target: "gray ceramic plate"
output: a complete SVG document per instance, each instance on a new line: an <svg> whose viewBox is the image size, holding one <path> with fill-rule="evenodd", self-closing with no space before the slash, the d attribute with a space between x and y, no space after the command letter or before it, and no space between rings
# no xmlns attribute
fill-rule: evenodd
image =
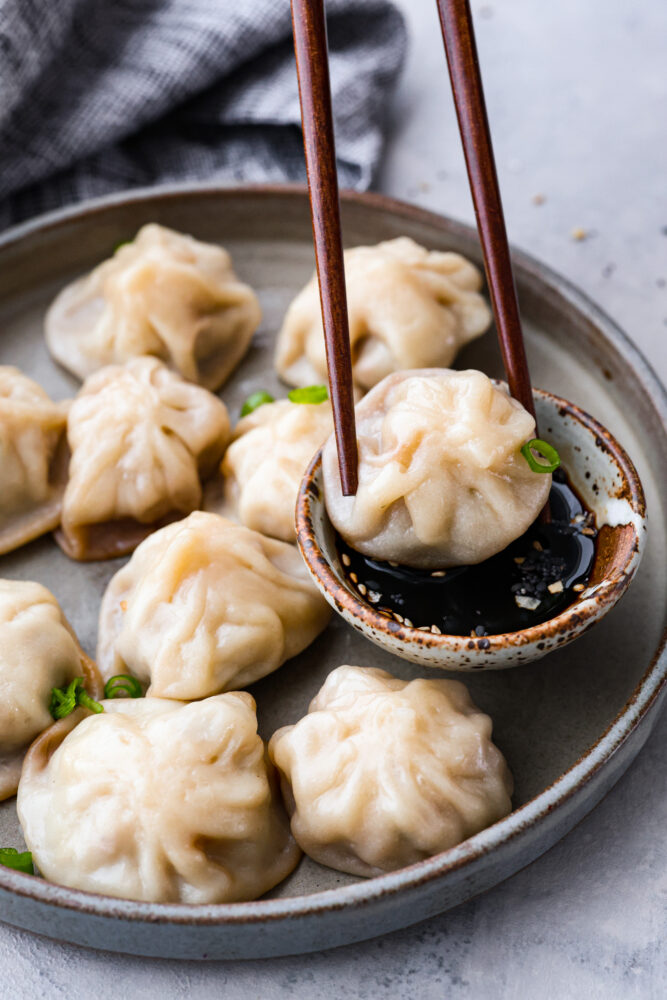
<svg viewBox="0 0 667 1000"><path fill-rule="evenodd" d="M573 288L529 258L517 254L517 275L534 383L582 405L614 433L635 461L646 489L650 521L649 545L631 590L606 620L577 642L536 664L465 680L475 700L495 720L495 736L516 777L515 811L507 818L450 851L402 871L368 881L357 881L307 861L269 898L246 904L202 906L140 904L73 891L4 869L0 870L0 917L7 922L70 942L143 955L192 958L257 957L310 951L371 937L439 913L507 878L548 849L603 797L642 747L656 719L667 670L667 657L660 658L667 566L665 519L667 460L667 406L664 393L647 364L614 324ZM59 398L75 393L77 384L51 362L42 340L41 319L57 288L103 258L147 221L157 221L231 249L238 272L258 291L266 315L250 352L223 395L234 413L251 390L262 387L284 393L272 373L271 345L286 306L313 269L308 203L301 188L216 189L202 187L125 195L47 217L13 231L0 239L0 362L17 364ZM386 654L337 619L309 650L254 687L264 735L299 717L331 668L342 663L382 666L406 678L429 672ZM97 607L104 587L120 563L73 564L46 538L0 560L0 576L39 579L56 593L88 653L95 650ZM456 249L479 261L477 236L467 227L381 197L350 195L342 198L345 240L352 245L408 234L431 248ZM492 333L461 354L457 364L502 374ZM13 800L0 808L0 844L20 844Z"/></svg>

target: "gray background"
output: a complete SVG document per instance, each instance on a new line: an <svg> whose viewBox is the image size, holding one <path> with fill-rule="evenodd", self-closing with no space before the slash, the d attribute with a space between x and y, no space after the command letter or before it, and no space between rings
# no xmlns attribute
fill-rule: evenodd
<svg viewBox="0 0 667 1000"><path fill-rule="evenodd" d="M0 925L0 997L15 998L172 998L327 998L331 997L510 1000L532 996L573 1000L662 1000L667 994L664 942L667 937L667 715L663 718L638 760L598 809L547 855L497 889L429 923L364 944L310 956L245 963L179 963L114 956L58 945ZM648 356L664 380L667 375L667 208L665 194L667 167L667 4L662 0L561 0L556 4L526 0L473 3L510 239L576 282L618 321ZM385 192L471 222L472 217L433 0L400 0L412 32L410 55L394 107L390 142L378 187ZM585 240L571 237L575 229L585 230Z"/></svg>

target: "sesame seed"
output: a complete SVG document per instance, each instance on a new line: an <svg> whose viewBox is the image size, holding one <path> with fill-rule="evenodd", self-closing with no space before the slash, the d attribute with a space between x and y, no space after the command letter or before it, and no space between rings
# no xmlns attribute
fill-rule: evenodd
<svg viewBox="0 0 667 1000"><path fill-rule="evenodd" d="M414 627L413 623L408 617L404 618L404 624L408 627Z"/></svg>
<svg viewBox="0 0 667 1000"><path fill-rule="evenodd" d="M343 553L342 556L342 561L344 566L349 567L351 563L350 557L345 553Z"/></svg>
<svg viewBox="0 0 667 1000"><path fill-rule="evenodd" d="M404 622L404 618L399 613L395 612L393 612L393 616L397 622L398 622L402 624Z"/></svg>
<svg viewBox="0 0 667 1000"><path fill-rule="evenodd" d="M382 596L381 593L372 590L368 590L368 599L370 603L375 604L379 603Z"/></svg>
<svg viewBox="0 0 667 1000"><path fill-rule="evenodd" d="M543 551L543 547L541 543L537 540L533 540L533 548L538 551Z"/></svg>
<svg viewBox="0 0 667 1000"><path fill-rule="evenodd" d="M515 603L519 608L532 611L537 609L541 603L539 599L527 595L515 594Z"/></svg>
<svg viewBox="0 0 667 1000"><path fill-rule="evenodd" d="M514 557L514 563L518 565L522 565L525 561L525 557Z"/></svg>
<svg viewBox="0 0 667 1000"><path fill-rule="evenodd" d="M581 227L576 227L572 230L571 235L572 239L576 241L582 241L586 239L588 234L586 230Z"/></svg>
<svg viewBox="0 0 667 1000"><path fill-rule="evenodd" d="M367 587L362 583L358 584L358 589L361 595L364 596L367 594Z"/></svg>
<svg viewBox="0 0 667 1000"><path fill-rule="evenodd" d="M564 588L562 581L558 580L548 585L548 590L551 594L555 594L563 592Z"/></svg>
<svg viewBox="0 0 667 1000"><path fill-rule="evenodd" d="M573 586L573 591L578 592L582 592L585 588L584 584L580 583L578 583Z"/></svg>
<svg viewBox="0 0 667 1000"><path fill-rule="evenodd" d="M350 580L355 584L359 583L358 582L358 577L356 573L352 572L349 575Z"/></svg>
<svg viewBox="0 0 667 1000"><path fill-rule="evenodd" d="M127 611L128 604L126 600L121 600L120 603L120 607L123 612Z"/></svg>
<svg viewBox="0 0 667 1000"><path fill-rule="evenodd" d="M430 629L431 627L427 625L423 626L418 626L417 629L421 631L429 631L430 633Z"/></svg>
<svg viewBox="0 0 667 1000"><path fill-rule="evenodd" d="M395 568L396 567L399 565L398 563L393 561L389 560L389 565Z"/></svg>
<svg viewBox="0 0 667 1000"><path fill-rule="evenodd" d="M431 573L431 577L445 577L446 575L446 571L442 570L438 570Z"/></svg>
<svg viewBox="0 0 667 1000"><path fill-rule="evenodd" d="M432 626L431 624L430 631L434 634L442 634L442 633L440 629L437 625L433 624Z"/></svg>

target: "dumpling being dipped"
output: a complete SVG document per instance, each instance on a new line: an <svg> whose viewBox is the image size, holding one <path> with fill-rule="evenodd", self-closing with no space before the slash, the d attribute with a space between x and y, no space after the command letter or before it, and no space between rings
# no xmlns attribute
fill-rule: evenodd
<svg viewBox="0 0 667 1000"><path fill-rule="evenodd" d="M482 278L477 268L458 253L427 250L409 238L402 237L368 247L356 247L345 252L345 270L354 383L365 392L392 372L423 367L447 367L465 344L484 333L491 323L490 310L480 293ZM278 338L275 359L278 374L289 384L303 386L327 380L327 370L317 278L314 274L310 281L291 303Z"/></svg>
<svg viewBox="0 0 667 1000"><path fill-rule="evenodd" d="M78 677L83 677L87 693L96 699L102 695L102 682L96 666L83 652L55 597L40 583L0 579L0 800L13 795L18 786L24 754L34 739L54 722L49 710L52 688L65 686Z"/></svg>
<svg viewBox="0 0 667 1000"><path fill-rule="evenodd" d="M152 530L189 513L201 504L202 482L217 466L229 439L230 423L225 405L212 393L184 381L155 358L145 357L129 361L125 366L109 366L87 379L71 407L68 422L68 441L71 452L68 484L64 495L61 526L56 539L69 556L81 560L110 558L130 552Z"/></svg>
<svg viewBox="0 0 667 1000"><path fill-rule="evenodd" d="M17 808L26 843L43 877L70 887L112 896L153 902L218 903L255 899L284 879L296 866L301 854L290 833L273 769L258 733L254 699L237 691L190 704L158 699L125 699L102 702L104 712L81 720L67 716L31 747L22 773Z"/></svg>
<svg viewBox="0 0 667 1000"><path fill-rule="evenodd" d="M224 501L221 512L255 530L287 542L295 540L295 508L298 489L309 462L333 430L331 403L327 400L317 404L281 400L263 405L240 420L235 429L232 442L225 452L221 468L224 487Z"/></svg>
<svg viewBox="0 0 667 1000"><path fill-rule="evenodd" d="M58 525L67 475L67 455L65 437L68 403L54 403L38 384L12 366L0 366L0 554L4 554L52 530Z"/></svg>
<svg viewBox="0 0 667 1000"><path fill-rule="evenodd" d="M333 524L350 546L368 557L428 570L482 562L522 535L535 520L548 499L552 475L533 471L520 450L535 434L535 420L508 392L481 372L427 369L392 374L366 395L355 409L359 454L359 486L356 496L342 496L334 437L329 438L323 452L323 472L326 507Z"/></svg>
<svg viewBox="0 0 667 1000"><path fill-rule="evenodd" d="M310 857L326 866L361 876L372 876L407 866L452 847L505 816L511 809L512 778L503 756L491 740L492 720L476 708L462 683L448 680L401 680L380 669L344 665L334 670L310 705L308 714L295 724L278 730L270 740L269 753L279 772L295 840Z"/></svg>
<svg viewBox="0 0 667 1000"><path fill-rule="evenodd" d="M111 580L102 602L98 640L98 658L104 678L128 672L147 685L150 696L190 700L245 686L272 672L307 647L326 626L331 610L312 583L299 552L294 546L269 538L212 513L195 512L187 518L158 531L140 545L129 562Z"/></svg>
<svg viewBox="0 0 667 1000"><path fill-rule="evenodd" d="M122 244L109 259L62 290L49 309L45 323L47 344L54 358L82 380L105 365L122 363L136 356L149 354L158 357L188 380L214 390L221 386L242 358L261 319L261 310L254 291L236 277L227 250L155 224L144 225L132 242Z"/></svg>

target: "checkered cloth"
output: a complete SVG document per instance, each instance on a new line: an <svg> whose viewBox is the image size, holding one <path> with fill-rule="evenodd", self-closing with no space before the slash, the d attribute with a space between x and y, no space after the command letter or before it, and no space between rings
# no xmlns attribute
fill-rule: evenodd
<svg viewBox="0 0 667 1000"><path fill-rule="evenodd" d="M305 173L291 29L289 0L0 0L0 227L71 201L125 188L184 180L279 181L303 179ZM327 7L333 95L341 186L369 187L381 152L388 100L402 65L406 43L404 20L388 0L328 0Z"/></svg>

